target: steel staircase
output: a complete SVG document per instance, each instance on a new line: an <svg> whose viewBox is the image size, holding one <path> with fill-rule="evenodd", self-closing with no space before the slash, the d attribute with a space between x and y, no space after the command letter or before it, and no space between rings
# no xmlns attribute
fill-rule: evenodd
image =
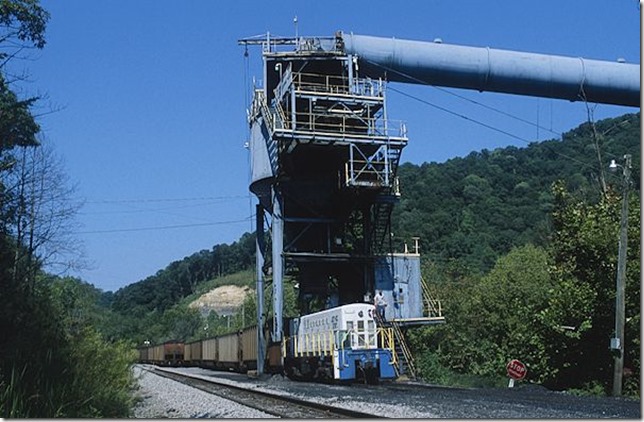
<svg viewBox="0 0 644 422"><path fill-rule="evenodd" d="M397 148L393 148L389 147L388 150L388 156L390 176L392 179L396 177L398 167L402 150Z"/></svg>
<svg viewBox="0 0 644 422"><path fill-rule="evenodd" d="M394 206L398 201L400 194L396 174L399 163L401 153L401 149L393 148L387 148L387 159L390 184L388 192L377 197L374 207L374 220L372 237L373 241L372 247L375 252L384 252L386 248L384 247L390 228L390 217Z"/></svg>
<svg viewBox="0 0 644 422"><path fill-rule="evenodd" d="M372 250L377 253L385 252L387 248L386 243L390 229L390 217L394 206L397 201L397 198L390 195L382 195L376 199L378 200L374 205L373 227L372 242Z"/></svg>
<svg viewBox="0 0 644 422"><path fill-rule="evenodd" d="M289 128L289 124L288 119L287 119L283 108L280 102L277 102L276 105L276 128L284 129L288 129Z"/></svg>
<svg viewBox="0 0 644 422"><path fill-rule="evenodd" d="M388 327L392 328L394 336L394 346L397 357L398 365L394 365L394 368L397 378L405 377L409 379L415 380L417 376L417 371L414 362L413 355L407 344L403 333L398 323L394 321L383 321L377 313L375 317L376 322L379 327Z"/></svg>
<svg viewBox="0 0 644 422"><path fill-rule="evenodd" d="M415 380L417 375L416 367L415 366L413 356L405 340L404 335L399 326L395 321L391 321L391 327L393 328L395 345L395 349L398 356L399 368L396 368L397 376L405 375L410 379Z"/></svg>

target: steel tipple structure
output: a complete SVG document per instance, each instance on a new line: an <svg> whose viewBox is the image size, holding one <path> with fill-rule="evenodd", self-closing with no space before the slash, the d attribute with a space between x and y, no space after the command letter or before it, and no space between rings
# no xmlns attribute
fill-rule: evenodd
<svg viewBox="0 0 644 422"><path fill-rule="evenodd" d="M258 324L263 325L264 279L272 282L273 312L270 339L259 338L258 369L261 373L266 340L278 345L283 339L283 283L286 276L295 278L303 314L340 305L368 301L374 290L382 290L390 304L385 317L399 325L443 322L439 304L430 297L420 276L420 259L417 240L413 252L395 253L391 247L391 213L400 196L396 175L402 151L408 142L405 124L389 118L386 101L386 80L603 103L639 106L640 93L639 65L450 45L439 43L378 38L337 32L333 37L301 37L287 38L266 36L239 40L240 45L261 45L263 58L263 87L256 87L248 116L250 128L251 178L250 190L257 196L257 270ZM265 214L270 215L270 233L264 233Z"/></svg>

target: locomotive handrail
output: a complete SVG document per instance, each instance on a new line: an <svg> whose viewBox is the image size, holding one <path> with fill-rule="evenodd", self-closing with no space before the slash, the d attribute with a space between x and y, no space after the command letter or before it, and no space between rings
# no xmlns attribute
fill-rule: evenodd
<svg viewBox="0 0 644 422"><path fill-rule="evenodd" d="M394 334L391 328L380 327L374 330L359 330L355 328L350 330L334 330L321 332L307 333L284 338L283 348L283 355L286 356L287 348L287 344L292 343L293 347L293 353L295 357L322 355L332 355L335 350L345 350L345 342L347 338L351 338L349 350L363 350L376 349L380 343L384 349L392 350L393 359L395 359L395 347Z"/></svg>
<svg viewBox="0 0 644 422"><path fill-rule="evenodd" d="M384 348L389 350L391 352L391 356L390 365L392 365L396 368L398 364L398 359L397 354L395 350L395 342L393 330L390 328L386 328L382 327L378 329L381 330L383 338L383 344Z"/></svg>

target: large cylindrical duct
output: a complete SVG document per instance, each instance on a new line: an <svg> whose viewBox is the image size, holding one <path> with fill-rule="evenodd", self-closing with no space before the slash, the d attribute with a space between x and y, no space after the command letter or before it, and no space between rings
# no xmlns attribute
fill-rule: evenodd
<svg viewBox="0 0 644 422"><path fill-rule="evenodd" d="M345 53L357 56L361 74L372 77L386 77L388 81L393 81L534 96L640 107L640 65L633 64L485 48L452 45L434 42L425 42L349 34L343 33L342 38Z"/></svg>

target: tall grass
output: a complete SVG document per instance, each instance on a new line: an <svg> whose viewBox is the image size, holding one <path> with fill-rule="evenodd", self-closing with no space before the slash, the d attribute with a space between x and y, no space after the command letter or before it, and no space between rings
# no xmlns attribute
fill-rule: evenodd
<svg viewBox="0 0 644 422"><path fill-rule="evenodd" d="M48 350L44 360L39 363L15 363L7 372L8 376L6 380L0 380L0 417L11 418L95 418L99 417L110 418L128 417L133 404L132 391L134 387L134 379L129 368L135 359L131 345L122 342L111 344L104 341L99 334L90 329L85 332L73 342L73 346L58 351Z"/></svg>
<svg viewBox="0 0 644 422"><path fill-rule="evenodd" d="M8 379L0 381L0 416L7 418L34 418L47 416L56 417L63 416L61 403L58 399L60 395L59 389L65 385L57 385L56 381L49 378L45 372L46 365L52 362L47 358L44 366L27 363L14 363L8 371L9 375ZM48 350L45 357L51 357L50 351Z"/></svg>
<svg viewBox="0 0 644 422"><path fill-rule="evenodd" d="M8 380L0 380L0 416L7 418L29 417L25 403L26 399L24 392L22 391L23 381L25 377L26 366L21 369L20 368L12 367L10 371L10 376Z"/></svg>

